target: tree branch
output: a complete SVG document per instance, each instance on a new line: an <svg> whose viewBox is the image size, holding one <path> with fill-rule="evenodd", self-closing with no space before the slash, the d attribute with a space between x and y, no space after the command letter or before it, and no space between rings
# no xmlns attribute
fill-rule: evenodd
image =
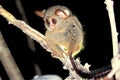
<svg viewBox="0 0 120 80"><path fill-rule="evenodd" d="M44 47L47 46L46 40L44 35L43 35L37 31L32 28L23 21L22 20L18 20L11 14L9 12L2 8L2 6L0 6L0 15L1 15L8 20L9 23L12 24L21 30L26 34L31 37L31 38L35 40L39 43Z"/></svg>
<svg viewBox="0 0 120 80"><path fill-rule="evenodd" d="M5 42L4 41L4 40L2 36L1 31L0 33L0 60L2 63L10 79L11 80L24 80L22 75L21 74L13 58L11 55L11 54Z"/></svg>

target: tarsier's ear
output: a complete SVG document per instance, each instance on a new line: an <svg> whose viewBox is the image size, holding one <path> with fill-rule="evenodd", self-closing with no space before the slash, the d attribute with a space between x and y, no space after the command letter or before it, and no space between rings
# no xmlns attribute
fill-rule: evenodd
<svg viewBox="0 0 120 80"><path fill-rule="evenodd" d="M35 14L38 16L43 18L45 13L45 10L41 11L35 11Z"/></svg>
<svg viewBox="0 0 120 80"><path fill-rule="evenodd" d="M69 17L70 13L69 10L67 10L57 9L55 12L55 14L63 18L65 18Z"/></svg>

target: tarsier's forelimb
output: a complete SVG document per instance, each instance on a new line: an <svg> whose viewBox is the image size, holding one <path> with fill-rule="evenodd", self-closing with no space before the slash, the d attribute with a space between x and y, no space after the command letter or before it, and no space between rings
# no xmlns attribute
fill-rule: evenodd
<svg viewBox="0 0 120 80"><path fill-rule="evenodd" d="M92 71L88 73L84 72L83 71L78 69L74 61L74 56L80 52L83 48L84 40L83 42L84 38L84 34L82 26L80 22L75 15L73 15L71 11L66 7L58 5L56 6L55 6L48 8L48 9L41 12L40 11L36 11L36 14L44 19L46 29L47 29L45 34L46 38L47 41L51 48L52 49L54 50L54 56L61 57L63 57L64 59L63 53L65 53L67 57L68 56L69 56L74 69L81 77L86 78L98 78L106 75L109 71L109 70L111 67L109 66L106 68L101 69L96 71ZM98 72L102 74L99 75ZM103 72L105 73L102 73Z"/></svg>

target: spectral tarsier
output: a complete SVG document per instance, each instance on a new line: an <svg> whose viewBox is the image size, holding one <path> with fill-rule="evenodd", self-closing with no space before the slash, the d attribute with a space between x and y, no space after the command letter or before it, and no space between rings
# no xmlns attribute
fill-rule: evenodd
<svg viewBox="0 0 120 80"><path fill-rule="evenodd" d="M37 11L36 10L36 14L44 19L45 25L45 26L47 29L46 34L45 32L46 39L49 45L52 45L50 46L54 51L55 49L55 55L59 57L63 57L63 53L64 53L68 56L69 56L74 69L75 69L75 70L81 77L90 79L93 78L97 79L98 78L105 76L108 72L107 70L111 67L101 69L96 71L92 71L88 73L86 72L81 71L83 70L79 70L74 62L74 56L78 53L83 49L84 38L84 34L81 23L79 21L75 15L73 15L71 11L66 7L57 5L57 6L50 7L49 9L42 11L42 15L41 12ZM101 72L101 76L100 74Z"/></svg>

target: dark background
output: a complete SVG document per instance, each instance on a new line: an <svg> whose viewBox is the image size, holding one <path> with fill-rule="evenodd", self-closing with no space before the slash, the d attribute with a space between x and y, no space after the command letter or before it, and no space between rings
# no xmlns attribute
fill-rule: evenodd
<svg viewBox="0 0 120 80"><path fill-rule="evenodd" d="M56 5L63 5L68 7L78 18L81 22L83 26L85 33L85 49L76 57L80 57L82 64L86 63L87 62L92 65L90 69L94 69L102 67L107 65L110 64L110 61L112 57L112 51L111 34L110 25L108 15L106 9L106 5L104 4L104 0L21 0L29 23L28 24L39 31L44 34L45 33L45 29L44 24L42 18L40 18L34 14L34 11L37 10L41 10L46 9L51 6ZM31 51L28 46L27 41L26 35L23 32L12 25L9 25L7 21L2 17L0 15L0 29L11 52L17 64L25 79L26 80L30 80L35 75L34 66L33 64L36 63L38 64L42 72L42 74L56 74L64 78L68 76L68 71L62 69L62 63L58 60L51 57L50 53L49 53L45 50L36 42L35 43L36 48L36 52ZM17 8L14 0L0 0L0 4L17 18L21 20L22 18ZM114 6L115 10L115 12L117 27L118 32L120 32L120 27L119 29L120 23L119 24L120 19L120 15L119 17L120 11L119 9L120 5L120 1L119 0L115 0ZM2 65L1 63L0 66L0 75L3 79L4 80L8 80L8 78L6 74Z"/></svg>

